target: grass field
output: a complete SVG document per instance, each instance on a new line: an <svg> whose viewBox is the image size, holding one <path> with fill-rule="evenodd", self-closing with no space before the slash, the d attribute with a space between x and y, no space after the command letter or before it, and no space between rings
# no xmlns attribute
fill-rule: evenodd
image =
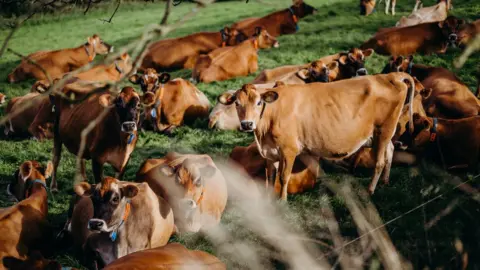
<svg viewBox="0 0 480 270"><path fill-rule="evenodd" d="M480 264L480 206L473 196L455 189L451 182L454 177L429 164L422 164L420 173L415 175L407 168L393 168L389 186L379 186L372 200L384 222L401 217L385 226L393 243L403 257L417 269L427 266L454 268L456 251L453 243L459 238L470 253L470 267L478 268ZM301 20L298 34L279 37L280 48L261 51L259 57L259 70L289 64L304 63L320 57L358 46L379 28L393 26L403 15L407 15L413 7L414 0L400 0L397 6L397 15L393 17L378 12L368 17L359 16L357 0L306 0L319 9L319 13ZM163 3L123 3L110 25L99 20L108 18L114 7L104 7L90 12L84 16L80 11L67 14L49 15L33 18L20 28L9 43L9 47L23 54L27 54L39 50L75 47L85 42L86 38L96 32L107 42L119 47L138 37L145 26L159 22L163 13ZM369 174L352 177L339 173L330 172L323 176L314 190L301 195L291 196L287 205L279 204L280 210L279 214L293 230L304 232L309 238L331 243L331 239L325 239L326 226L319 209L328 201L332 206L345 239L352 239L359 235L350 213L346 209L343 197L332 194L324 185L325 181L350 182L355 186L367 186L370 180ZM191 127L181 127L176 130L172 138L150 132L142 133L125 173L124 179L132 180L141 162L148 157L159 157L173 150L185 152L207 153L223 161L235 145L247 145L253 141L253 136L245 133L207 130L207 120L197 122ZM215 31L240 19L252 16L260 16L288 6L292 2L285 0L262 0L268 4L251 1L247 4L243 1L221 2L208 7L169 36L180 36L200 31ZM0 206L5 207L12 204L3 191L21 162L32 159L44 162L52 158L52 141L39 142L34 140L8 141L1 139L0 147ZM59 170L59 192L49 198L49 219L55 227L61 228L65 220L75 172L75 157L64 150ZM214 253L228 263L229 269L247 268L250 263L232 259L205 237L194 235L182 235L171 240L183 242L188 248L205 250ZM14 54L6 53L0 60L0 92L10 97L22 95L29 91L32 81L12 85L5 83L6 76L20 61ZM244 218L242 212L228 209L222 220L227 231L246 242L260 242L257 236L241 226L237 221ZM198 88L205 92L213 105L217 95L225 90L237 88L253 79L257 74L246 77L208 84L199 84ZM478 19L480 12L480 1L456 0L452 14L469 20ZM460 55L459 49L452 49L446 55L415 56L416 62L453 69L452 60ZM476 83L475 72L480 59L478 53L469 59L463 68L454 72L473 90ZM375 55L367 60L366 66L370 74L380 72L386 62L386 57ZM177 21L194 6L187 2L173 8L170 21ZM80 266L67 250L58 250L56 257L63 265ZM453 208L429 229L425 230L423 225L449 207ZM366 259L365 268L378 269L378 256L374 255ZM190 71L172 72L173 77L190 78ZM480 181L471 176L462 176L462 182L470 178L473 185ZM267 264L264 268L284 268L281 264ZM7 30L0 30L0 41L8 35ZM425 206L404 215L408 211L426 202ZM424 0L425 6L433 4L434 0ZM428 201L441 194L445 194L433 202ZM336 257L333 253L328 259L333 263ZM384 11L382 2L376 11ZM113 175L113 171L108 167L106 174ZM88 165L88 174L91 179L91 171ZM319 243L315 248L324 249ZM0 110L3 116L4 105Z"/></svg>

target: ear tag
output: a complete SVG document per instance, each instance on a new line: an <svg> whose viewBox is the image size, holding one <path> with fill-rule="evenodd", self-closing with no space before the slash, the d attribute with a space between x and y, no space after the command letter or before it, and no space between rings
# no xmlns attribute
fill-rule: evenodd
<svg viewBox="0 0 480 270"><path fill-rule="evenodd" d="M135 134L133 133L131 133L128 139L127 144L131 144L134 138L135 138Z"/></svg>
<svg viewBox="0 0 480 270"><path fill-rule="evenodd" d="M157 113L155 109L152 109L150 113L151 117L155 119L157 118Z"/></svg>
<svg viewBox="0 0 480 270"><path fill-rule="evenodd" d="M112 242L115 242L117 237L117 231L112 231L110 234L110 238Z"/></svg>

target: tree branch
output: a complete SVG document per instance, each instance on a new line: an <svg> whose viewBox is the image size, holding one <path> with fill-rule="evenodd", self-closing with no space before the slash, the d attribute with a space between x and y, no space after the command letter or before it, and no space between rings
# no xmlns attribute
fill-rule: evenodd
<svg viewBox="0 0 480 270"><path fill-rule="evenodd" d="M162 25L166 25L167 23L168 17L170 13L172 5L172 0L167 0L166 2L166 6L164 14L160 24Z"/></svg>
<svg viewBox="0 0 480 270"><path fill-rule="evenodd" d="M117 5L113 13L109 19L110 20L99 19L102 21L109 23L111 23L113 18L115 15L117 11L118 10L121 3L121 0L118 0L117 3Z"/></svg>

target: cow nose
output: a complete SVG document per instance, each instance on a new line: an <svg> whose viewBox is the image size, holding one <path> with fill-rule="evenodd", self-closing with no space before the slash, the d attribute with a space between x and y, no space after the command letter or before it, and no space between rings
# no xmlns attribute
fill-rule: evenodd
<svg viewBox="0 0 480 270"><path fill-rule="evenodd" d="M279 43L280 42L276 41L273 46L274 48L278 48L279 47Z"/></svg>
<svg viewBox="0 0 480 270"><path fill-rule="evenodd" d="M186 200L186 204L187 208L191 209L195 209L196 207L197 206L195 201L190 199L188 200Z"/></svg>
<svg viewBox="0 0 480 270"><path fill-rule="evenodd" d="M123 132L132 132L138 129L137 128L137 127L135 122L131 121L127 121L122 123L122 127L121 128Z"/></svg>
<svg viewBox="0 0 480 270"><path fill-rule="evenodd" d="M457 35L453 33L449 35L449 40L452 41L456 41L457 39Z"/></svg>
<svg viewBox="0 0 480 270"><path fill-rule="evenodd" d="M90 219L92 220L89 220L88 224L88 228L91 230L99 230L101 229L103 225L103 221L94 219Z"/></svg>
<svg viewBox="0 0 480 270"><path fill-rule="evenodd" d="M243 120L245 121L241 121L241 126L242 130L248 131L252 131L254 128L254 123L253 121L249 121Z"/></svg>
<svg viewBox="0 0 480 270"><path fill-rule="evenodd" d="M359 69L358 69L356 73L357 73L357 76L363 76L368 74L367 70L365 68L361 68Z"/></svg>

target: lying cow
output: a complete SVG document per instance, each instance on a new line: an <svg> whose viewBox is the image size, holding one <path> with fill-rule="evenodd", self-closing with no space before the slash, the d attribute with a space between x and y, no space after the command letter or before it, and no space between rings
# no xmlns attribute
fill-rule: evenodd
<svg viewBox="0 0 480 270"><path fill-rule="evenodd" d="M245 41L238 45L233 47L216 49L207 55L201 55L198 59L192 72L192 79L195 81L209 83L209 82L226 80L241 76L246 76L257 71L258 67L258 50L279 46L277 40L264 29L258 27L254 37Z"/></svg>
<svg viewBox="0 0 480 270"><path fill-rule="evenodd" d="M171 243L163 247L136 252L119 259L107 266L105 270L138 269L179 269L218 270L223 270L227 268L224 263L214 256L206 252L198 250L190 250L178 243Z"/></svg>
<svg viewBox="0 0 480 270"><path fill-rule="evenodd" d="M438 0L436 5L419 9L417 10L417 6L420 1L417 1L417 4L414 10L408 17L402 16L402 18L397 22L396 27L403 27L421 24L424 23L436 22L443 21L447 18L448 14L448 10L450 9L450 0Z"/></svg>
<svg viewBox="0 0 480 270"><path fill-rule="evenodd" d="M15 178L7 187L7 193L14 196L18 203L8 208L0 209L0 250L0 259L8 256L20 259L26 259L31 251L37 249L45 250L49 246L44 244L46 244L50 236L50 231L47 219L48 209L46 183L45 179L49 177L52 170L52 164L49 162L46 167L35 161L25 161L16 173ZM0 269L5 269L4 260L0 260Z"/></svg>
<svg viewBox="0 0 480 270"><path fill-rule="evenodd" d="M465 24L461 26L459 31L458 34L457 45L461 47L462 48L464 47L479 34L480 34L480 19L479 19L475 21L474 22Z"/></svg>
<svg viewBox="0 0 480 270"><path fill-rule="evenodd" d="M292 173L287 190L288 194L294 194L301 193L313 188L316 182L316 180L319 174L319 163L318 159L313 158L307 155L296 157L293 167ZM230 154L230 159L234 161L247 172L249 176L256 180L265 182L266 178L265 169L266 171L267 162L259 153L256 143L253 143L246 147L236 146ZM274 188L275 193L280 196L280 185L275 185Z"/></svg>
<svg viewBox="0 0 480 270"><path fill-rule="evenodd" d="M61 77L66 73L79 68L94 60L94 59L97 54L103 55L112 51L113 47L106 43L97 35L87 38L87 43L76 48L58 50L54 51L41 51L30 54L26 58L35 62L45 70L51 78L57 78ZM21 64L14 69L8 76L8 82L13 83L19 82L30 78L34 78L38 80L48 79L41 69L26 60L22 60Z"/></svg>
<svg viewBox="0 0 480 270"><path fill-rule="evenodd" d="M360 49L366 49L371 48L377 53L383 55L404 56L416 53L428 54L437 53L445 53L449 45L454 45L457 40L458 27L464 24L464 20L458 19L450 15L446 20L439 22L424 23L422 24L399 28L383 29L379 31L370 39L361 45Z"/></svg>
<svg viewBox="0 0 480 270"><path fill-rule="evenodd" d="M232 28L239 29L249 36L253 35L256 31L256 27L262 27L268 31L272 36L276 37L282 35L295 33L299 29L298 24L298 20L308 15L317 13L317 9L307 4L302 0L293 0L293 5L286 9L275 12L263 17L259 18L254 17L245 19L232 25Z"/></svg>
<svg viewBox="0 0 480 270"><path fill-rule="evenodd" d="M248 38L243 32L230 28L226 27L218 32L202 32L189 35L184 37L161 40L153 44L148 48L148 52L144 58L140 69L144 70L148 68L152 68L158 71L165 70L169 71L181 69L192 69L199 55L208 53L216 49L227 46L233 46L239 44Z"/></svg>
<svg viewBox="0 0 480 270"><path fill-rule="evenodd" d="M171 133L176 127L180 126L184 123L192 123L194 120L208 117L208 113L210 108L210 102L203 92L202 92L190 82L181 78L168 81L170 76L166 77L165 73L159 75L154 69L147 69L145 74L136 74L130 77L130 81L135 84L140 84L144 93L142 100L144 106L144 116L142 126L149 125L153 126L153 129L159 132Z"/></svg>
<svg viewBox="0 0 480 270"><path fill-rule="evenodd" d="M139 118L139 110L140 98L132 87L124 87L115 98L109 93L104 93L109 90L109 86L98 89L81 103L72 105L71 101L58 95L54 97L53 103L55 107L54 144L53 163L54 167L51 186L53 190L57 188L57 169L60 161L63 144L73 154L78 155L82 139L81 135L83 130L89 126L91 122L97 119L108 106L109 112L102 118L97 123L86 137L84 153L79 158L92 160L92 170L97 183L103 179L103 169L104 163L109 163L121 176L123 172L137 141L137 126ZM76 96L83 96L75 91L74 84L69 84L64 91L68 97L72 93L77 93Z"/></svg>
<svg viewBox="0 0 480 270"><path fill-rule="evenodd" d="M425 88L432 90L430 95L424 97L423 104L427 115L436 117L447 118L461 118L478 115L480 111L480 102L470 90L453 72L441 67L432 67L413 63L413 56L405 57L392 57L382 72L387 73L393 71L397 71L406 72L417 78Z"/></svg>
<svg viewBox="0 0 480 270"><path fill-rule="evenodd" d="M165 198L172 207L174 212L175 222L177 229L181 232L187 231L192 232L207 229L219 223L227 202L227 193L226 182L222 174L217 168L211 158L207 155L184 155L172 152L163 158L157 159L149 159L144 162L137 173L136 180L140 182L146 182L158 196Z"/></svg>
<svg viewBox="0 0 480 270"><path fill-rule="evenodd" d="M369 190L372 195L381 174L384 181L388 181L393 151L392 139L407 96L412 100L414 95L414 82L412 77L405 73L391 73L384 75L366 76L329 83L315 83L304 85L283 86L260 94L253 85L246 85L234 94L224 94L218 98L219 102L227 105L235 103L243 131L253 132L261 154L267 160L268 178L273 179L275 162L280 161L279 176L281 188L281 198L286 201L289 181L296 155L304 153L328 159L343 159L353 154L372 137L375 145L376 167ZM410 116L412 113L412 103L410 102ZM381 99L381 107L377 104Z"/></svg>
<svg viewBox="0 0 480 270"><path fill-rule="evenodd" d="M100 232L100 234L107 234L110 238L111 242L99 242L104 245L108 245L107 250L113 250L112 254L100 254L101 256L116 259L137 251L166 245L174 230L174 220L173 213L169 204L162 198L157 196L145 182L141 184L121 181L110 177L106 177L97 186L92 186L86 182L81 182L75 186L75 191L78 196L89 196L93 206L93 216L88 222L88 227L91 231ZM101 253L103 246L97 246L96 251Z"/></svg>

